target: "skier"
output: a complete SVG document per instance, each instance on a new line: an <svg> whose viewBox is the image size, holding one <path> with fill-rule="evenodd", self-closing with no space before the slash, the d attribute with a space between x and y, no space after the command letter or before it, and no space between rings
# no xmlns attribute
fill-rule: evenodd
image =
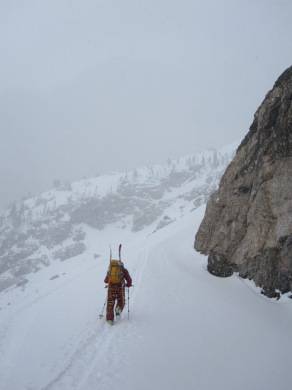
<svg viewBox="0 0 292 390"><path fill-rule="evenodd" d="M114 307L116 302L115 314L118 318L121 314L125 305L125 287L130 288L132 285L132 280L128 271L121 260L115 260L111 259L108 271L104 281L108 286L107 305L107 309L106 320L109 324L113 325L114 321Z"/></svg>

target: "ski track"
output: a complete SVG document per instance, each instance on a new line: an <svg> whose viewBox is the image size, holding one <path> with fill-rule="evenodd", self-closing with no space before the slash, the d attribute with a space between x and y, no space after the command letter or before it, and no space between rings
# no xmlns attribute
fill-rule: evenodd
<svg viewBox="0 0 292 390"><path fill-rule="evenodd" d="M84 340L81 339L78 347L70 359L69 363L60 371L58 375L42 388L42 390L73 389L79 390L86 389L85 385L88 379L98 366L100 361L103 360L103 366L109 366L113 362L109 359L108 364L104 364L105 359L109 356L118 356L119 346L115 342L117 335L116 333L121 330L121 326L125 327L123 321L127 321L127 302L121 319L117 321L113 329L102 320L97 320L97 325L92 323L93 329ZM141 284L143 273L148 261L148 249L146 248L141 251L137 257L137 262L139 262L139 266L134 268L132 275L135 282L133 289L134 290L130 295L130 303L134 304L135 300L136 292ZM104 370L102 374L103 380L108 376L112 376L112 369L107 374ZM107 352L111 349L111 353Z"/></svg>
<svg viewBox="0 0 292 390"><path fill-rule="evenodd" d="M2 383L5 383L5 377L7 380L5 373L9 373L9 370L12 366L9 356L15 354L15 346L10 348L10 350L8 353L4 351L5 341L11 339L7 336L13 327L14 324L17 324L18 320L22 315L27 313L31 310L33 314L33 311L34 306L41 302L43 302L48 298L58 294L58 293L78 279L90 271L97 268L96 264L92 266L87 267L76 275L71 277L67 277L65 281L59 284L55 289L45 293L39 294L36 298L29 300L19 308L17 308L11 312L5 325L1 327L0 334L0 349L2 357L5 357L5 359L2 363L2 370L4 374L1 379ZM36 318L36 314L34 314L23 324L22 334L18 336L20 340L25 338L29 333L30 329L30 325L34 322ZM66 348L66 345L63 347Z"/></svg>
<svg viewBox="0 0 292 390"><path fill-rule="evenodd" d="M108 364L104 365L109 368L107 373L103 373L103 377L108 379L113 380L113 372L111 365L117 366L115 364L120 362L120 369L123 369L121 364L124 360L121 355L121 351L126 347L125 337L120 337L121 330L120 326L124 328L124 334L133 334L133 326L126 323L121 323L121 321L126 320L127 312L127 302L121 319L116 323L114 329L110 329L110 335L100 351L96 354L96 358L92 362L78 388L78 390L89 388L87 384L93 372L95 377L96 367L99 367L101 358L104 357L106 358L110 356L112 358L108 359ZM136 282L134 286L134 291L131 295L130 303L135 307L136 296L139 291L142 281L145 269L147 266L149 255L148 249L144 249L141 253L143 256L137 256L137 262L142 257L142 263L138 269L133 274L133 278ZM107 382L103 379L103 385ZM116 362L112 362L114 358ZM98 386L102 386L100 382ZM117 337L119 341L117 344Z"/></svg>
<svg viewBox="0 0 292 390"><path fill-rule="evenodd" d="M134 318L130 323L125 322L116 324L110 331L109 335L101 349L96 355L96 357L90 366L86 369L86 373L76 390L81 390L94 389L98 387L99 390L107 389L111 388L115 389L124 388L120 377L120 373L129 368L127 361L127 356L124 352L131 341L136 339L140 340L144 338ZM163 278L166 267L173 266L169 259L164 248L163 243L159 243L150 249L145 250L144 259L138 272L133 276L136 281L135 290L132 296L131 301L134 307L139 295L143 297L145 291L143 282L154 275L157 282ZM172 301L178 301L174 291L172 294L166 294L165 299ZM97 368L103 366L102 375ZM101 360L103 356L105 360L102 362ZM124 317L127 315L124 312ZM114 369L118 367L118 370Z"/></svg>

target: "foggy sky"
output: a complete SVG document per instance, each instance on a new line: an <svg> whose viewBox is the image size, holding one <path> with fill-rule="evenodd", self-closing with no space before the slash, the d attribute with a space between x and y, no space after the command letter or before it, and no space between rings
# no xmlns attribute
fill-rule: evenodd
<svg viewBox="0 0 292 390"><path fill-rule="evenodd" d="M281 72L292 63L292 2L288 0L182 0L178 1L166 0L25 0L0 0L0 50L1 54L0 73L0 130L1 134L0 155L0 208L12 200L50 187L54 179L71 180L113 170L122 170L137 166L164 161L168 158L191 153L204 148L221 146L241 139L248 130L256 109Z"/></svg>

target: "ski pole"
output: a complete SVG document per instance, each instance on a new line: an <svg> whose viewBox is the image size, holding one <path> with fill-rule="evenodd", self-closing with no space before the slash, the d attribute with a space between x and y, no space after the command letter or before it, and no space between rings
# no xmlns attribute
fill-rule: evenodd
<svg viewBox="0 0 292 390"><path fill-rule="evenodd" d="M99 313L99 318L102 319L104 315L103 316L104 311L107 301L107 297L106 295L105 301L102 308L100 315ZM108 288L108 286L105 286L105 288Z"/></svg>
<svg viewBox="0 0 292 390"><path fill-rule="evenodd" d="M129 287L127 287L128 299L128 321L130 318L130 314L129 299Z"/></svg>
<svg viewBox="0 0 292 390"><path fill-rule="evenodd" d="M99 313L99 318L102 319L104 315L103 315L106 303L107 302L107 298L106 298L104 303L100 314Z"/></svg>

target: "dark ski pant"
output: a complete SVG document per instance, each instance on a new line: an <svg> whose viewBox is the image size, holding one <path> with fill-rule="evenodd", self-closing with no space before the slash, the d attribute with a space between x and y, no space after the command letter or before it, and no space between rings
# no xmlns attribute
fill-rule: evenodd
<svg viewBox="0 0 292 390"><path fill-rule="evenodd" d="M114 308L116 302L120 310L121 313L124 308L125 304L125 289L123 285L109 285L108 289L107 308L107 312L106 319L109 320L114 320Z"/></svg>

